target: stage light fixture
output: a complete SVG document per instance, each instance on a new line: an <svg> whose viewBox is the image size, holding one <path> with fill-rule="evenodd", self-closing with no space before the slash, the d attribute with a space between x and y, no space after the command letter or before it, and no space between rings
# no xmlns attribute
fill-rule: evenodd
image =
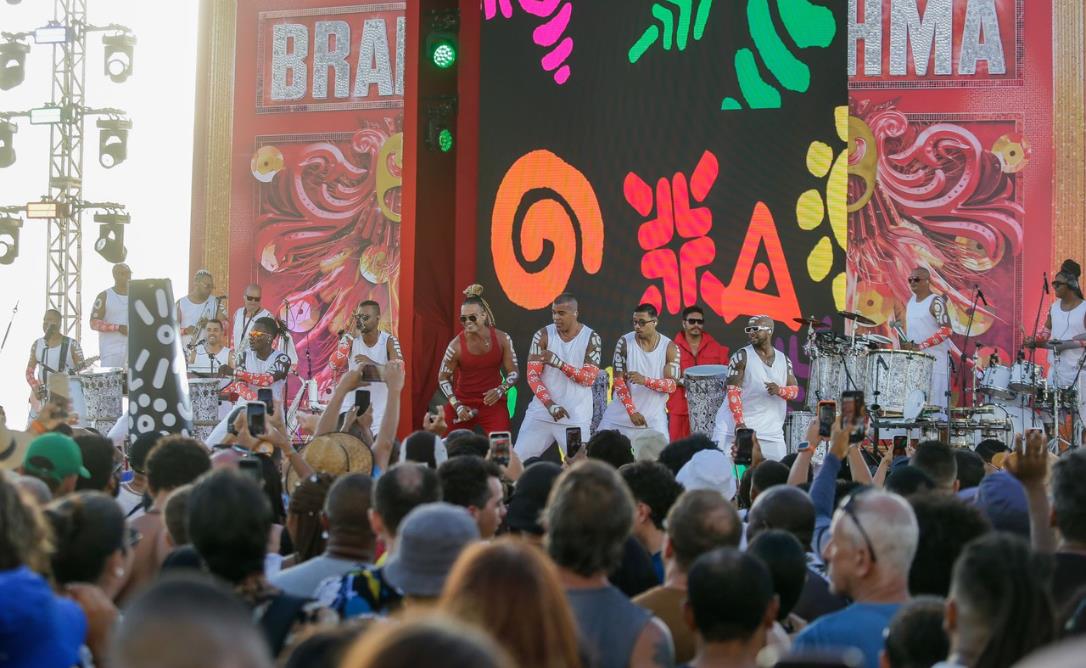
<svg viewBox="0 0 1086 668"><path fill-rule="evenodd" d="M71 109L67 107L63 107L50 104L39 108L31 109L29 113L31 124L37 125L48 124L54 124L72 121L72 116Z"/></svg>
<svg viewBox="0 0 1086 668"><path fill-rule="evenodd" d="M72 41L74 37L74 33L70 27L61 24L55 21L51 21L45 26L34 30L34 39L36 44L59 44Z"/></svg>
<svg viewBox="0 0 1086 668"><path fill-rule="evenodd" d="M12 264L17 257L19 252L19 231L23 223L22 219L3 215L0 219L0 264L7 265Z"/></svg>
<svg viewBox="0 0 1086 668"><path fill-rule="evenodd" d="M26 217L30 219L49 219L64 218L68 216L70 209L68 202L60 202L44 200L37 202L31 202L26 205Z"/></svg>
<svg viewBox="0 0 1086 668"><path fill-rule="evenodd" d="M109 169L123 162L127 156L127 135L132 126L131 121L113 118L105 120L97 120L97 126L100 130L99 151L99 162L105 168Z"/></svg>
<svg viewBox="0 0 1086 668"><path fill-rule="evenodd" d="M115 83L122 83L131 75L133 66L133 48L137 42L136 36L126 33L115 35L107 35L102 38L105 45L105 58L104 67L105 73Z"/></svg>
<svg viewBox="0 0 1086 668"><path fill-rule="evenodd" d="M130 214L113 211L106 213L96 213L93 218L94 222L106 225L124 225L130 223Z"/></svg>
<svg viewBox="0 0 1086 668"><path fill-rule="evenodd" d="M431 150L449 154L455 147L455 136L457 100L455 96L439 96L424 100L423 105L427 119L427 130L425 140L427 147Z"/></svg>
<svg viewBox="0 0 1086 668"><path fill-rule="evenodd" d="M425 43L427 57L436 68L443 70L448 70L456 64L459 48L458 42L459 20L459 13L457 9L435 11L430 14L428 30Z"/></svg>
<svg viewBox="0 0 1086 668"><path fill-rule="evenodd" d="M0 168L10 167L15 161L16 155L13 144L13 136L17 130L16 124L6 120L0 120Z"/></svg>
<svg viewBox="0 0 1086 668"><path fill-rule="evenodd" d="M0 89L9 90L22 83L25 77L25 59L29 49L29 45L16 41L7 41L0 44Z"/></svg>
<svg viewBox="0 0 1086 668"><path fill-rule="evenodd" d="M99 231L99 236L94 245L95 251L108 262L115 264L125 261L127 251L124 245L124 225L120 223L100 224Z"/></svg>

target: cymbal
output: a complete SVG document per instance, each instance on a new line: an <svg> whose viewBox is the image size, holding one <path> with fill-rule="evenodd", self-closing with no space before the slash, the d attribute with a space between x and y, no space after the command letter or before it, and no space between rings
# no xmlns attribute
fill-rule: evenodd
<svg viewBox="0 0 1086 668"><path fill-rule="evenodd" d="M876 325L876 322L859 313L844 311L838 311L837 314L847 320L851 320L860 325L871 327Z"/></svg>
<svg viewBox="0 0 1086 668"><path fill-rule="evenodd" d="M828 329L830 326L817 319L813 316L808 316L806 317L799 317L793 318L793 321L802 325L807 325L817 329Z"/></svg>

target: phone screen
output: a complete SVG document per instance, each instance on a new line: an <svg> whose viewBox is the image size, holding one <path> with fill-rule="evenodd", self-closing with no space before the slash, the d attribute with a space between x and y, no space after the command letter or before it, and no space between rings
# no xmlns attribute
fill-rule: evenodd
<svg viewBox="0 0 1086 668"><path fill-rule="evenodd" d="M259 388L257 392L257 399L264 404L268 415L274 415L274 403L273 394L271 388Z"/></svg>
<svg viewBox="0 0 1086 668"><path fill-rule="evenodd" d="M574 458L578 453L582 446L582 433L580 427L568 427L566 430L566 459Z"/></svg>
<svg viewBox="0 0 1086 668"><path fill-rule="evenodd" d="M823 401L818 403L819 437L827 438L831 436L833 424L836 418L836 402L832 401Z"/></svg>
<svg viewBox="0 0 1086 668"><path fill-rule="evenodd" d="M263 476L261 464L255 456L249 456L242 457L238 462L238 467L241 472L250 477L261 486L263 485Z"/></svg>
<svg viewBox="0 0 1086 668"><path fill-rule="evenodd" d="M907 453L907 447L908 437L904 435L894 436L892 455L894 457L905 456Z"/></svg>
<svg viewBox="0 0 1086 668"><path fill-rule="evenodd" d="M266 408L263 403L256 402L247 404L246 409L247 420L249 433L253 436L258 436L266 433L265 418Z"/></svg>
<svg viewBox="0 0 1086 668"><path fill-rule="evenodd" d="M864 437L866 428L864 393L860 391L847 391L842 393L841 406L841 412L844 424L852 427L850 442L855 443L862 441Z"/></svg>
<svg viewBox="0 0 1086 668"><path fill-rule="evenodd" d="M356 414L360 416L370 407L370 392L367 390L361 389L355 391L355 398Z"/></svg>
<svg viewBox="0 0 1086 668"><path fill-rule="evenodd" d="M501 466L508 466L510 459L511 436L510 432L504 431L499 432L492 432L489 434L490 446L490 459Z"/></svg>
<svg viewBox="0 0 1086 668"><path fill-rule="evenodd" d="M736 454L734 464L748 466L752 463L753 451L753 435L754 433L752 429L737 429L735 433L736 443Z"/></svg>

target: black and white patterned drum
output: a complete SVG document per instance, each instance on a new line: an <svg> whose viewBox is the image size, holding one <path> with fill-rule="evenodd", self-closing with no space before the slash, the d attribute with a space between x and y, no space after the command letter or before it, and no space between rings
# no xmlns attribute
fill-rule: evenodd
<svg viewBox="0 0 1086 668"><path fill-rule="evenodd" d="M934 403L931 396L932 373L935 359L933 355L921 352L898 350L878 350L869 352L865 396L865 401L870 405L877 403L881 408L881 414L889 416L903 416L909 403L910 395L920 391L926 396L929 404Z"/></svg>
<svg viewBox="0 0 1086 668"><path fill-rule="evenodd" d="M591 388L592 394L593 407L592 418L590 426L590 433L594 434L597 430L607 406L607 396L610 384L610 378L606 371L601 370L598 374Z"/></svg>
<svg viewBox="0 0 1086 668"><path fill-rule="evenodd" d="M796 452L799 444L806 440L806 432L810 424L815 418L815 413L808 411L792 411L786 417L784 427L784 436L788 454Z"/></svg>
<svg viewBox="0 0 1086 668"><path fill-rule="evenodd" d="M205 443L219 420L219 386L222 380L215 378L195 378L189 377L188 382L189 394L192 406L194 435Z"/></svg>
<svg viewBox="0 0 1086 668"><path fill-rule="evenodd" d="M86 424L99 421L116 421L123 413L122 400L123 390L124 370L119 368L105 368L80 374L77 378L82 390L85 412L81 417Z"/></svg>
<svg viewBox="0 0 1086 668"><path fill-rule="evenodd" d="M191 435L192 409L184 379L185 367L175 315L173 295L170 281L165 279L131 280L129 287L129 298L128 433L133 440L141 434L163 432Z"/></svg>
<svg viewBox="0 0 1086 668"><path fill-rule="evenodd" d="M687 368L684 373L684 386L690 424L691 433L698 433L710 435L714 433L716 415L725 398L724 386L728 373L728 367L724 365L698 365Z"/></svg>
<svg viewBox="0 0 1086 668"><path fill-rule="evenodd" d="M808 411L815 411L819 401L839 401L843 390L864 390L868 369L868 355L864 353L849 354L815 357L812 362L805 404Z"/></svg>

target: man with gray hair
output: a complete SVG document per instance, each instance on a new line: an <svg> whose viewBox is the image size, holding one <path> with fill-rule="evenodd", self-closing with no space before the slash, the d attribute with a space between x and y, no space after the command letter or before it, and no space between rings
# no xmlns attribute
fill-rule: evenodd
<svg viewBox="0 0 1086 668"><path fill-rule="evenodd" d="M879 490L859 491L847 498L834 515L830 529L830 538L823 551L823 558L829 569L831 589L853 600L853 604L838 612L823 616L806 628L796 637L794 647L798 650L833 650L856 648L864 655L864 665L873 668L879 666L879 654L883 645L883 632L901 605L909 600L908 575L917 547L919 531L917 521L910 505L900 496Z"/></svg>
<svg viewBox="0 0 1086 668"><path fill-rule="evenodd" d="M625 543L633 530L634 504L631 494L615 469L602 461L586 460L561 474L551 491L544 514L546 550L558 568L581 635L591 656L590 664L605 668L625 668L630 665L647 666L674 666L674 654L671 637L666 625L648 611L633 604L616 588L608 582L607 575L620 564Z"/></svg>
<svg viewBox="0 0 1086 668"><path fill-rule="evenodd" d="M666 538L663 549L665 565L665 579L663 585L655 587L636 597L633 602L655 614L668 626L674 640L676 664L692 661L696 650L696 639L693 630L686 624L683 613L683 604L687 597L687 575L695 560L701 555L721 547L738 548L742 524L735 507L718 492L704 489L684 492L674 503L666 518Z"/></svg>
<svg viewBox="0 0 1086 668"><path fill-rule="evenodd" d="M772 344L774 321L769 316L759 315L751 317L745 331L750 342L731 357L726 385L726 399L718 409L713 439L722 450L728 451L737 429L749 428L754 430L763 455L766 459L778 461L787 454L783 431L787 409L787 402L798 397L798 382L793 372L791 361L783 352L774 348Z"/></svg>

